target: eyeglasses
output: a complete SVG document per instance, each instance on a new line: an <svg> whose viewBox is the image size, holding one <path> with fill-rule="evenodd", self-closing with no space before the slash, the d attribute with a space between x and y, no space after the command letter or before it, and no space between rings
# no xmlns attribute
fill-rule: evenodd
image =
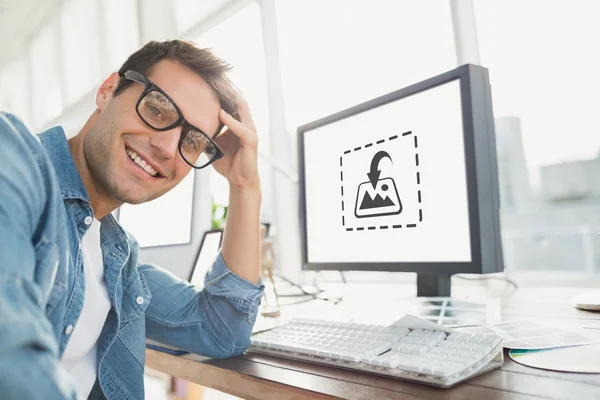
<svg viewBox="0 0 600 400"><path fill-rule="evenodd" d="M151 128L158 131L166 131L179 126L183 126L178 146L179 153L186 163L198 170L225 156L223 152L210 136L198 128L190 124L184 117L174 101L161 89L149 79L136 71L128 70L122 75L127 79L144 85L144 89L136 104L136 112L143 122ZM221 122L215 135L221 131L223 125Z"/></svg>

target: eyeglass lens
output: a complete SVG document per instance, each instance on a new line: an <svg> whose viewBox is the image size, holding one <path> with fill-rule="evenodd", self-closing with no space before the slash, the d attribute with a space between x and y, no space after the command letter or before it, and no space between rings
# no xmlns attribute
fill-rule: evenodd
<svg viewBox="0 0 600 400"><path fill-rule="evenodd" d="M165 96L160 92L153 90L146 94L139 103L138 107L138 111L143 120L149 125L156 129L162 129L168 127L176 122L180 116L178 111L174 104ZM201 167L207 164L214 158L217 153L216 149L212 142L201 132L195 129L189 129L181 142L180 149L181 154L187 162L197 167Z"/></svg>

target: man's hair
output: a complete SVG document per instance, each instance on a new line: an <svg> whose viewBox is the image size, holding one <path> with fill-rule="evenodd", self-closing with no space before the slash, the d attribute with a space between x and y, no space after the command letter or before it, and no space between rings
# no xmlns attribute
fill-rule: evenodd
<svg viewBox="0 0 600 400"><path fill-rule="evenodd" d="M123 74L129 70L133 70L146 76L150 74L154 66L163 59L170 59L178 62L200 75L209 85L216 94L224 110L239 120L234 94L231 89L232 85L227 75L231 68L229 64L212 53L211 49L199 48L192 41L177 40L171 40L162 42L150 41L128 58L118 72L121 77L118 85L113 94L115 98L134 82L124 78Z"/></svg>

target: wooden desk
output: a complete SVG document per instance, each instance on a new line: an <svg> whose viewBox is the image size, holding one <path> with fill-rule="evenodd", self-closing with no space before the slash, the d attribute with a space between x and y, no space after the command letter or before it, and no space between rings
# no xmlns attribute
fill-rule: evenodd
<svg viewBox="0 0 600 400"><path fill-rule="evenodd" d="M505 364L500 368L449 389L439 389L423 385L298 361L251 353L238 357L222 360L208 359L197 355L173 356L148 349L146 364L151 368L246 399L328 399L332 398L359 399L517 399L549 398L554 399L600 399L600 374L585 374L563 373L531 368L513 362L505 351ZM574 309L571 305L571 297L582 290L577 288L520 288L513 295L502 299L503 320L532 317L554 325L587 327L600 334L600 313L587 312ZM472 294L473 288L458 289Z"/></svg>

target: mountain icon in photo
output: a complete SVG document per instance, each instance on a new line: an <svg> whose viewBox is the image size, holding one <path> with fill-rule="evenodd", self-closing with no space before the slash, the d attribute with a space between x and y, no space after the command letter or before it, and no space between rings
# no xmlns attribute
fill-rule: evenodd
<svg viewBox="0 0 600 400"><path fill-rule="evenodd" d="M371 181L364 182L359 185L356 198L354 215L358 218L376 217L381 216L398 214L402 212L403 207L398 194L395 182L392 178L386 178L378 179L374 188Z"/></svg>
<svg viewBox="0 0 600 400"><path fill-rule="evenodd" d="M366 191L363 197L363 199L359 207L362 210L382 207L393 206L395 205L393 201L387 195L384 199L380 194L376 194L375 198L372 198L368 191Z"/></svg>

